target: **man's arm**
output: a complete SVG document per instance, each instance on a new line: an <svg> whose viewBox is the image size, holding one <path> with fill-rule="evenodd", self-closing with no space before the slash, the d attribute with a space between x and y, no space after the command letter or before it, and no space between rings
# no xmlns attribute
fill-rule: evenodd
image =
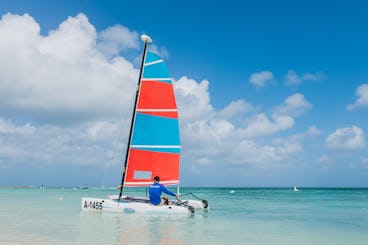
<svg viewBox="0 0 368 245"><path fill-rule="evenodd" d="M176 196L173 192L169 191L165 186L161 185L162 191L167 194L172 196Z"/></svg>

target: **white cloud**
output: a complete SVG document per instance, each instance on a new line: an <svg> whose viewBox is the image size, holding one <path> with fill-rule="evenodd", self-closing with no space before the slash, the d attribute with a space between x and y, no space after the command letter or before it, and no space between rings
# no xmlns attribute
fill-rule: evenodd
<svg viewBox="0 0 368 245"><path fill-rule="evenodd" d="M120 123L115 123L107 121L98 121L91 124L86 128L86 134L91 141L103 141L107 143L114 141L116 141L116 136L122 134L120 132L122 128L125 129L124 133L127 133L128 131L130 121L131 120L127 121L126 120L124 124Z"/></svg>
<svg viewBox="0 0 368 245"><path fill-rule="evenodd" d="M362 84L357 88L356 92L356 96L358 97L355 103L353 104L349 104L347 107L348 110L352 110L356 108L361 107L368 106L368 84Z"/></svg>
<svg viewBox="0 0 368 245"><path fill-rule="evenodd" d="M210 97L208 89L209 84L206 80L199 83L185 77L175 83L175 90L178 100L178 104L180 111L180 116L185 119L182 124L182 134L183 156L186 162L201 164L205 164L226 163L240 165L252 165L258 167L265 167L269 165L278 166L285 164L293 157L298 157L303 150L303 139L312 139L320 134L319 129L315 126L310 126L306 132L293 135L288 139L284 139L280 138L269 144L270 137L279 132L287 130L293 127L295 122L293 116L299 115L305 110L310 108L311 104L306 100L302 94L296 94L289 97L285 100L284 104L280 106L269 116L264 113L258 113L254 115L245 114L253 111L255 108L243 100L233 101L223 109L218 111L214 110L210 102ZM235 126L234 121L236 115L241 115L243 124Z"/></svg>
<svg viewBox="0 0 368 245"><path fill-rule="evenodd" d="M362 163L368 165L368 157L360 157L361 164Z"/></svg>
<svg viewBox="0 0 368 245"><path fill-rule="evenodd" d="M231 163L245 165L249 165L257 166L262 168L266 167L270 167L276 162L280 160L280 155L279 157L276 151L276 148L272 146L264 145L257 144L254 140L241 140L235 147L233 151L229 152L229 160Z"/></svg>
<svg viewBox="0 0 368 245"><path fill-rule="evenodd" d="M108 57L119 55L120 51L125 51L129 49L139 49L139 41L138 43L139 37L137 31L131 31L127 28L123 26L119 25L114 25L116 26L109 27L98 34L98 42L97 46L100 51Z"/></svg>
<svg viewBox="0 0 368 245"><path fill-rule="evenodd" d="M271 135L280 131L288 129L294 126L294 120L292 117L284 115L279 115L275 114L271 116L272 120L271 120L263 113L259 113L250 119L249 123L246 128L242 130L244 134L247 138L251 138Z"/></svg>
<svg viewBox="0 0 368 245"><path fill-rule="evenodd" d="M192 140L198 143L199 142L207 143L209 142L212 144L216 143L221 144L225 140L234 134L235 129L233 125L229 122L225 120L211 120L209 121L201 120L192 123L188 123L184 130L186 137L188 137Z"/></svg>
<svg viewBox="0 0 368 245"><path fill-rule="evenodd" d="M297 93L295 94L290 96L286 99L282 105L278 106L273 109L274 113L292 116L297 116L302 114L308 109L312 108L312 104L308 102L305 98L303 94Z"/></svg>
<svg viewBox="0 0 368 245"><path fill-rule="evenodd" d="M323 80L325 76L322 72L310 73L305 73L301 75L299 75L293 70L289 70L285 76L285 80L287 85L297 85L302 83L306 81L318 81Z"/></svg>
<svg viewBox="0 0 368 245"><path fill-rule="evenodd" d="M317 160L317 162L322 163L326 163L330 161L330 159L327 155L324 155L320 156Z"/></svg>
<svg viewBox="0 0 368 245"><path fill-rule="evenodd" d="M127 125L121 126L122 114L127 111L134 94L138 73L131 62L120 55L133 51L138 47L137 33L122 26L109 27L101 32L97 32L86 16L82 14L67 19L56 29L43 37L40 33L40 25L29 15L20 16L7 14L0 22L0 114L3 119L0 120L0 162L60 164L89 165L99 165L115 159L117 148L121 160L126 141L125 136L117 141L117 135L127 135L127 131L119 132L121 128L127 130ZM185 76L173 82L179 109L183 155L188 162L202 164L250 164L261 167L280 164L303 151L302 140L303 136L272 141L272 135L292 128L295 122L293 117L302 113L312 105L300 94L292 95L270 115L255 110L251 104L241 99L233 101L220 110L215 110L211 103L209 91L209 81L205 80L198 82ZM262 87L274 79L271 72L263 71L250 79L255 86ZM311 128L308 134L315 134L319 129ZM166 50L157 46L152 48L159 50ZM193 163L190 169L198 169ZM29 123L19 123L29 119Z"/></svg>
<svg viewBox="0 0 368 245"><path fill-rule="evenodd" d="M252 110L253 110L253 108L250 104L243 100L235 100L237 101L233 101L223 109L219 112L219 116L223 118L228 119L241 115Z"/></svg>
<svg viewBox="0 0 368 245"><path fill-rule="evenodd" d="M152 52L157 54L158 55L162 58L164 59L168 59L169 57L169 52L166 47L162 46L160 46L160 47L154 44L152 44L148 46L148 50Z"/></svg>
<svg viewBox="0 0 368 245"><path fill-rule="evenodd" d="M304 97L304 95L298 93L288 97L282 105L276 106L272 109L271 120L265 113L260 113L254 116L248 120L248 124L246 128L242 131L246 137L250 138L264 136L269 136L274 134L280 131L284 131L293 127L295 123L294 117L304 113L304 111L312 107L312 106Z"/></svg>
<svg viewBox="0 0 368 245"><path fill-rule="evenodd" d="M206 164L219 163L220 159L224 159L228 153L233 143L239 140L232 138L236 135L234 126L229 121L212 119L214 120L201 120L186 124L182 128L182 134L183 156L189 158L192 163Z"/></svg>
<svg viewBox="0 0 368 245"><path fill-rule="evenodd" d="M96 45L98 34L85 15L79 14L75 17L70 17L59 25L57 29L52 31L46 36L40 35L40 28L33 18L26 14L22 16L7 14L0 21L0 33L2 37L0 41L0 113L7 115L31 117L36 121L59 122L75 122L92 119L111 117L115 118L120 117L122 113L121 108L128 107L135 87L138 73L131 63L121 57L117 57L111 60L107 59L105 54L100 49L103 42L111 40L107 37L100 40L99 45ZM127 46L115 47L122 49L129 47L135 47L132 40ZM129 31L125 29L125 34L129 37ZM134 31L131 36L135 35Z"/></svg>
<svg viewBox="0 0 368 245"><path fill-rule="evenodd" d="M210 102L210 98L208 90L209 82L206 80L204 80L200 83L186 77L181 77L178 81L174 81L174 88L180 115L183 122L189 122L199 120L203 118L211 118L213 115L213 108Z"/></svg>
<svg viewBox="0 0 368 245"><path fill-rule="evenodd" d="M302 143L301 145L300 141L293 141L279 138L279 139L274 140L273 145L277 146L278 148L278 152L283 155L292 155L300 152L303 150Z"/></svg>
<svg viewBox="0 0 368 245"><path fill-rule="evenodd" d="M336 131L328 136L326 140L326 147L332 150L354 150L363 149L365 146L364 131L360 128L356 126L351 126L353 127L341 128L337 129Z"/></svg>
<svg viewBox="0 0 368 245"><path fill-rule="evenodd" d="M321 132L316 126L312 125L314 126L310 126L306 132L300 133L295 134L291 136L291 139L294 140L302 140L306 138L313 138L321 135Z"/></svg>
<svg viewBox="0 0 368 245"><path fill-rule="evenodd" d="M122 144L116 141L116 136L119 132L120 125L108 123L108 128L105 122L99 122L69 127L62 127L49 125L45 125L36 127L27 124L19 126L11 122L0 118L0 149L0 165L11 163L23 164L27 163L32 164L61 164L84 165L93 165L97 166L109 162L117 164L122 154L121 150ZM111 154L112 151L119 152L115 154Z"/></svg>
<svg viewBox="0 0 368 245"><path fill-rule="evenodd" d="M255 73L254 73L250 76L249 81L250 83L254 85L258 88L265 86L268 82L269 83L273 81L273 76L272 72L268 71L261 71L263 72Z"/></svg>
<svg viewBox="0 0 368 245"><path fill-rule="evenodd" d="M286 165L290 162L287 161L296 157L303 151L303 147L301 142L291 141L283 139L279 139L275 140L272 144L263 144L251 139L247 140L243 140L233 145L233 147L227 152L227 156L226 160L231 163L241 165L249 165L260 168L271 168Z"/></svg>

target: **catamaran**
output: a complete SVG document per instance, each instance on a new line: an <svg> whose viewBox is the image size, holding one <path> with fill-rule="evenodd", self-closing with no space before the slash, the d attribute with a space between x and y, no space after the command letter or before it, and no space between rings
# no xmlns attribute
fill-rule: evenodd
<svg viewBox="0 0 368 245"><path fill-rule="evenodd" d="M177 186L177 194L179 194L179 188L180 152L181 148L180 141L178 117L178 112L172 82L165 64L163 60L156 54L147 51L147 45L153 41L148 35L142 35L141 38L144 43L143 52L132 118L128 140L128 145L125 158L119 195L112 195L105 198L92 198L88 197L82 198L81 203L82 210L87 211L109 211L133 213L175 213L192 214L199 210L207 210L209 206L207 200L202 200L193 195L197 199L189 200L170 200L169 205L154 205L150 204L148 197L137 197L124 195L124 187L142 187L151 185L153 181L153 176L160 176L160 183L164 185L172 185Z"/></svg>

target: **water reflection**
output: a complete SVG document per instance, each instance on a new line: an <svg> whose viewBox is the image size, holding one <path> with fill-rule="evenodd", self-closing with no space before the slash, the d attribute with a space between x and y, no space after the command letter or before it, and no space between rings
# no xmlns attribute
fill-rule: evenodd
<svg viewBox="0 0 368 245"><path fill-rule="evenodd" d="M190 217L175 217L171 215L150 215L132 214L110 213L98 213L82 212L80 217L79 228L78 244L96 243L107 244L137 244L142 245L146 244L159 245L182 245L186 235L181 230L182 225L186 223Z"/></svg>
<svg viewBox="0 0 368 245"><path fill-rule="evenodd" d="M118 235L117 240L117 244L143 244L166 245L170 244L177 245L181 245L181 235L178 228L178 220L168 215L156 216L158 215L143 215L131 214L129 215L124 215L123 219L117 217L116 221L117 233Z"/></svg>

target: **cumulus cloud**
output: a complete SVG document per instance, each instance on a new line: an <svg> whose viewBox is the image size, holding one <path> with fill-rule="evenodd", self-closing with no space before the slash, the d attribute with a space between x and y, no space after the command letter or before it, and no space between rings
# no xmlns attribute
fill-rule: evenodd
<svg viewBox="0 0 368 245"><path fill-rule="evenodd" d="M310 126L306 131L302 133L298 133L291 136L291 139L295 141L297 141L305 139L317 137L321 135L321 131L314 125L312 126Z"/></svg>
<svg viewBox="0 0 368 245"><path fill-rule="evenodd" d="M127 28L123 26L119 25L114 25L116 26L109 27L105 30L101 31L98 35L97 42L97 48L104 54L108 57L118 56L120 52L125 51L131 49L139 49L139 41L138 43L139 37L138 32L134 31L131 31Z"/></svg>
<svg viewBox="0 0 368 245"><path fill-rule="evenodd" d="M291 128L294 124L294 120L292 117L285 115L279 115L275 114L271 116L271 119L266 115L263 113L259 113L250 119L250 120L247 127L243 130L245 136L249 138L264 136L271 135L277 132Z"/></svg>
<svg viewBox="0 0 368 245"><path fill-rule="evenodd" d="M324 155L320 156L317 160L318 163L326 163L330 161L330 159L327 155Z"/></svg>
<svg viewBox="0 0 368 245"><path fill-rule="evenodd" d="M198 83L194 80L183 77L175 83L175 90L178 100L178 104L180 111L180 118L185 118L184 123L181 123L182 133L181 135L183 147L183 156L186 162L201 164L212 164L225 162L230 164L243 165L249 164L258 167L264 167L268 165L278 166L283 164L286 160L296 156L303 151L303 141L320 135L319 129L315 126L309 127L306 132L295 134L286 139L279 138L271 143L266 143L261 140L272 136L279 132L288 130L295 125L295 121L293 117L299 115L311 107L311 104L306 100L302 94L297 94L289 96L282 105L276 106L271 115L261 112L254 114L255 108L244 100L239 100L233 101L220 110L214 110L210 102L210 95L208 89L209 84L207 80ZM237 125L234 123L236 115L241 115L243 123Z"/></svg>
<svg viewBox="0 0 368 245"><path fill-rule="evenodd" d="M368 165L368 157L361 157L360 159L361 163Z"/></svg>
<svg viewBox="0 0 368 245"><path fill-rule="evenodd" d="M281 114L293 116L298 116L302 114L307 110L311 108L312 108L312 104L306 100L303 94L297 93L293 95L292 95L285 99L284 103L282 105L278 106L273 109L274 113L279 114Z"/></svg>
<svg viewBox="0 0 368 245"><path fill-rule="evenodd" d="M30 16L26 14L22 16L7 14L0 21L0 116L0 162L34 163L56 164L97 165L113 160L117 148L121 155L127 138L116 139L118 135L127 135L127 124L121 124L123 114L131 115L127 111L134 95L139 70L134 68L134 59L127 59L126 53L135 51L139 45L136 31L117 25L98 32L83 13L68 18L46 35L40 35L40 25ZM212 106L208 80L196 81L185 76L173 82L179 110L183 156L189 163L208 164L251 164L255 166L266 166L276 162L281 163L287 159L303 151L302 136L275 140L268 138L279 132L291 129L295 125L294 117L311 108L311 104L300 94L292 95L268 114L257 110L248 102L242 99L232 101L227 105L217 110ZM271 72L264 71L251 76L250 82L259 88L274 80ZM309 131L301 134L318 134L318 129L312 127ZM163 47L150 46L162 53L166 52ZM189 168L199 170L194 164Z"/></svg>
<svg viewBox="0 0 368 245"><path fill-rule="evenodd" d="M297 158L304 151L303 142L305 140L316 135L319 135L319 130L315 126L311 126L304 132L292 135L286 138L278 138L274 139L271 143L266 144L260 142L255 139L245 139L241 140L236 143L233 142L233 146L229 149L229 161L236 164L250 164L257 167L267 168L272 167L276 167L288 164L288 160Z"/></svg>
<svg viewBox="0 0 368 245"><path fill-rule="evenodd" d="M348 151L353 150L363 149L365 146L364 132L361 128L356 126L351 126L353 127L341 128L337 129L336 131L328 136L326 140L326 145L328 149L333 150L344 150Z"/></svg>
<svg viewBox="0 0 368 245"><path fill-rule="evenodd" d="M265 86L268 82L269 83L273 81L273 76L272 72L268 71L261 71L263 72L254 73L250 76L249 81L250 83L258 88Z"/></svg>
<svg viewBox="0 0 368 245"><path fill-rule="evenodd" d="M318 81L323 80L325 76L322 72L310 73L305 73L301 75L299 75L293 70L289 70L285 76L285 81L287 85L297 85L302 83L306 81Z"/></svg>
<svg viewBox="0 0 368 245"><path fill-rule="evenodd" d="M251 165L256 167L277 166L282 165L285 160L297 155L303 151L303 140L314 136L320 133L317 127L311 126L307 131L286 139L280 138L271 143L265 143L260 139L272 136L280 131L284 131L293 127L295 123L293 117L285 114L284 111L292 111L293 116L297 110L299 113L299 107L309 107L303 96L297 96L285 101L295 101L286 104L290 110L283 110L283 113L273 113L269 116L264 113L250 114L255 112L255 108L244 100L239 100L233 101L220 110L214 110L210 102L209 83L207 80L200 82L184 77L175 82L175 92L177 96L181 122L181 134L183 149L183 161L203 165L226 163L238 165ZM237 125L234 124L234 119L236 115L241 115L243 119L243 124Z"/></svg>
<svg viewBox="0 0 368 245"><path fill-rule="evenodd" d="M31 117L35 121L52 123L75 122L86 120L121 116L120 108L125 107L130 103L131 97L127 94L133 94L138 72L129 61L119 56L109 60L101 50L103 46L109 46L115 37L106 33L114 32L110 29L102 33L103 38L97 43L99 34L84 14L79 14L75 17L70 17L59 25L58 29L50 31L45 37L40 34L40 28L37 22L30 16L26 14L22 16L8 14L3 16L0 22L0 50L1 59L0 64L0 113L9 116L22 116ZM125 28L125 38L120 42L129 43L125 46L115 45L115 51L129 47L135 48L134 40L135 32L131 33Z"/></svg>
<svg viewBox="0 0 368 245"><path fill-rule="evenodd" d="M263 113L259 113L255 115L248 120L248 125L242 131L246 137L250 138L264 136L269 136L274 134L280 131L284 131L293 127L295 123L294 117L304 113L304 111L312 107L312 106L304 97L304 95L297 93L286 98L283 104L273 108L272 113L270 117Z"/></svg>
<svg viewBox="0 0 368 245"><path fill-rule="evenodd" d="M253 110L253 106L245 101L246 100L235 100L237 101L233 101L218 113L220 117L228 119L242 115L245 113Z"/></svg>
<svg viewBox="0 0 368 245"><path fill-rule="evenodd" d="M94 165L98 166L109 161L116 164L119 163L116 157L121 157L121 150L122 145L116 142L116 136L119 132L118 128L122 125L115 125L111 123L101 122L91 123L87 125L82 125L70 127L62 127L54 125L44 125L36 127L29 124L17 125L8 120L0 119L0 150L0 164L48 164ZM115 151L120 153L112 153ZM119 152L117 148L119 145ZM106 125L105 127L100 125Z"/></svg>
<svg viewBox="0 0 368 245"><path fill-rule="evenodd" d="M208 80L204 80L198 84L195 80L188 78L184 76L177 81L174 81L174 87L179 111L181 118L184 122L194 121L199 120L203 118L212 118L214 110L210 102L210 98L208 90L209 84Z"/></svg>
<svg viewBox="0 0 368 245"><path fill-rule="evenodd" d="M358 97L355 103L353 104L349 104L347 107L348 110L352 110L359 107L364 107L368 106L368 84L362 84L357 88L356 92L356 96Z"/></svg>

